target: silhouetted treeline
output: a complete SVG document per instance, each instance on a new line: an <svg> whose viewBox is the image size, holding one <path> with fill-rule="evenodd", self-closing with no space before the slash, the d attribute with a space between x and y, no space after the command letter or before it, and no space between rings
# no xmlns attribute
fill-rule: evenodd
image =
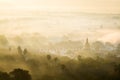
<svg viewBox="0 0 120 80"><path fill-rule="evenodd" d="M2 50L1 48L0 55L0 71L6 71L12 69L14 70L8 73L6 72L0 72L0 80L31 80L31 76L28 71L24 70L21 70L27 68L27 70L31 71L32 77L33 80L120 80L120 56L119 49L120 49L119 45L118 45L115 51L107 52L106 51L102 53L103 52L96 53L98 52L90 51L78 52L78 54L74 54L73 50L71 53L72 54L73 54L77 57L72 58L68 56L64 55L63 56L55 54L45 53L35 54L32 52L30 52L29 48L25 48L18 46L19 47L15 50L17 51L10 51ZM86 57L83 55L90 55L93 57L88 56ZM16 68L16 66L20 68L22 68L20 69L15 69L14 68ZM13 52L15 54L10 54ZM104 54L106 55L102 56L100 56Z"/></svg>
<svg viewBox="0 0 120 80"><path fill-rule="evenodd" d="M15 69L9 73L0 71L0 80L32 80L31 75L30 76L29 71L21 69Z"/></svg>
<svg viewBox="0 0 120 80"><path fill-rule="evenodd" d="M99 56L95 58L89 58L91 57L83 58L82 56L78 55L77 59L71 59L68 57L57 57L53 55L47 54L49 55L43 56L37 56L34 58L27 61L28 62L27 64L32 66L29 67L33 67L31 69L34 79L35 80L120 80L120 58L115 56L109 55L104 58L99 57Z"/></svg>

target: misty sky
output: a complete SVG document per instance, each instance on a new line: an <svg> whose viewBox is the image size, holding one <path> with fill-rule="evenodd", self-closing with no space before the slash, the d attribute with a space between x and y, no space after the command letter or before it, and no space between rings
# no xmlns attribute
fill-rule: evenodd
<svg viewBox="0 0 120 80"><path fill-rule="evenodd" d="M93 36L95 37L101 35L108 35L112 33L116 34L118 38L119 36L118 37L120 27L120 15L116 15L116 14L120 14L120 0L0 0L0 32L4 34L10 34L29 33L33 33L37 32L46 35L54 35L69 34L73 33L73 34L75 37L77 33L85 37L89 36Z"/></svg>
<svg viewBox="0 0 120 80"><path fill-rule="evenodd" d="M108 13L119 14L120 12L120 0L0 0L0 11L1 9L3 13L8 12L8 13L21 11L32 10L41 10L50 11L48 10L53 11L59 10L64 11L76 11L94 13ZM20 13L16 13L16 15L18 14Z"/></svg>

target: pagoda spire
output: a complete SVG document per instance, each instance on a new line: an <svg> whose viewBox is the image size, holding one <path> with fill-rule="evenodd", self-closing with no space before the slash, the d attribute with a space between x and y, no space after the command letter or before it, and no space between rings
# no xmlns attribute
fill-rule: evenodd
<svg viewBox="0 0 120 80"><path fill-rule="evenodd" d="M84 49L86 50L90 50L90 48L89 39L87 38L86 40Z"/></svg>

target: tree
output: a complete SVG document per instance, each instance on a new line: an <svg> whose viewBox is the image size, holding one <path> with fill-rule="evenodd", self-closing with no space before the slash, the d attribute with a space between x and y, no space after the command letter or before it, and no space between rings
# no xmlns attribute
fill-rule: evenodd
<svg viewBox="0 0 120 80"><path fill-rule="evenodd" d="M23 52L23 53L25 56L28 52L29 51L25 48Z"/></svg>
<svg viewBox="0 0 120 80"><path fill-rule="evenodd" d="M99 50L101 49L105 46L104 45L102 42L98 41L97 41L92 44L93 48L97 51L101 51Z"/></svg>
<svg viewBox="0 0 120 80"><path fill-rule="evenodd" d="M120 64L113 66L116 68L114 70L120 74Z"/></svg>
<svg viewBox="0 0 120 80"><path fill-rule="evenodd" d="M57 62L58 60L57 56L56 58L55 56L54 61Z"/></svg>
<svg viewBox="0 0 120 80"><path fill-rule="evenodd" d="M25 56L27 53L28 52L27 49L23 49L25 50L23 52L20 46L19 45L17 49L20 56L22 60L26 61L26 56Z"/></svg>
<svg viewBox="0 0 120 80"><path fill-rule="evenodd" d="M120 44L118 44L116 50L119 54L120 51Z"/></svg>
<svg viewBox="0 0 120 80"><path fill-rule="evenodd" d="M80 62L81 60L81 56L79 55L78 54L77 58Z"/></svg>
<svg viewBox="0 0 120 80"><path fill-rule="evenodd" d="M120 64L116 64L114 67L114 69L115 73L113 78L115 79L113 80L120 80Z"/></svg>
<svg viewBox="0 0 120 80"><path fill-rule="evenodd" d="M51 60L51 55L47 55L47 59L50 60Z"/></svg>
<svg viewBox="0 0 120 80"><path fill-rule="evenodd" d="M66 66L63 64L61 64L61 68L62 70L66 69Z"/></svg>
<svg viewBox="0 0 120 80"><path fill-rule="evenodd" d="M1 72L0 70L0 80L11 80L9 74L5 72Z"/></svg>
<svg viewBox="0 0 120 80"><path fill-rule="evenodd" d="M13 80L32 80L31 75L30 76L29 71L21 69L14 69L11 73L10 71L10 75L11 75ZM5 80L6 80L6 79L5 78Z"/></svg>
<svg viewBox="0 0 120 80"><path fill-rule="evenodd" d="M22 50L20 46L19 45L17 49L19 54L22 54Z"/></svg>
<svg viewBox="0 0 120 80"><path fill-rule="evenodd" d="M8 42L7 38L3 35L0 35L0 45L5 46L7 46L9 42Z"/></svg>

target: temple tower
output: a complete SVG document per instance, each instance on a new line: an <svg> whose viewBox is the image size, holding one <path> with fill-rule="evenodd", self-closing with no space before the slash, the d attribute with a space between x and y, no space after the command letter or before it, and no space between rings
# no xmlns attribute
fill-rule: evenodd
<svg viewBox="0 0 120 80"><path fill-rule="evenodd" d="M90 46L88 38L87 37L84 48L86 50L90 50Z"/></svg>

